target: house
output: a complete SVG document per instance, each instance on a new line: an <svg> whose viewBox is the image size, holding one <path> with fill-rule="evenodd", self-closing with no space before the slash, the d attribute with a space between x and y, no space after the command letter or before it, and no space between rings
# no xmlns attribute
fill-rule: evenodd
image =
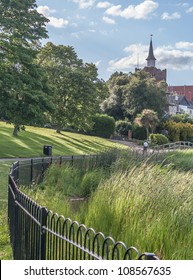
<svg viewBox="0 0 193 280"><path fill-rule="evenodd" d="M193 119L193 102L188 101L185 95L170 94L170 92L167 96L168 110L169 115L182 114L189 114Z"/></svg>

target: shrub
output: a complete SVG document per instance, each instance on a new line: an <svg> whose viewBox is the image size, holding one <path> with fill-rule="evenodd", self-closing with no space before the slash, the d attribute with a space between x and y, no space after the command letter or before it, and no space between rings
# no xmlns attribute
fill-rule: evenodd
<svg viewBox="0 0 193 280"><path fill-rule="evenodd" d="M172 141L174 142L179 141L186 141L192 139L193 135L193 125L189 123L185 123L179 122L177 123L173 121L168 121L165 123L165 127L168 131L168 138Z"/></svg>
<svg viewBox="0 0 193 280"><path fill-rule="evenodd" d="M117 134L126 136L128 135L128 131L132 128L132 124L130 122L126 121L118 120L120 121L116 121L115 126L115 130Z"/></svg>
<svg viewBox="0 0 193 280"><path fill-rule="evenodd" d="M145 128L143 127L141 127L135 124L135 125L132 126L133 137L134 139L145 140L147 137L147 133Z"/></svg>
<svg viewBox="0 0 193 280"><path fill-rule="evenodd" d="M114 118L109 116L105 114L96 114L94 118L93 119L94 124L91 133L93 135L106 138L110 138L110 136L114 134L115 128L115 122Z"/></svg>
<svg viewBox="0 0 193 280"><path fill-rule="evenodd" d="M152 145L161 145L165 144L169 142L168 138L162 134L150 134L150 140Z"/></svg>

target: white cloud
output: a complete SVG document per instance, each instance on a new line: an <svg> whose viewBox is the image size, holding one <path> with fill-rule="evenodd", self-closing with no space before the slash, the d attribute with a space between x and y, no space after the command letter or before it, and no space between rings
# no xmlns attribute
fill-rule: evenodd
<svg viewBox="0 0 193 280"><path fill-rule="evenodd" d="M193 11L193 6L189 8L185 11L188 13L192 13Z"/></svg>
<svg viewBox="0 0 193 280"><path fill-rule="evenodd" d="M156 58L156 67L163 69L171 69L180 71L181 70L189 69L193 70L193 42L178 42L173 45L162 46L154 49L154 53ZM148 53L149 45L133 44L123 49L126 55L121 58L117 58L109 61L109 66L108 71L112 72L117 71L133 71L139 62L139 67L142 68L147 65L146 60Z"/></svg>
<svg viewBox="0 0 193 280"><path fill-rule="evenodd" d="M180 41L182 42L178 42L175 44L176 48L181 49L193 49L193 43L191 42L186 42Z"/></svg>
<svg viewBox="0 0 193 280"><path fill-rule="evenodd" d="M67 26L69 23L69 21L62 18L49 17L48 20L49 18L50 22L48 24L52 26L57 28L61 28Z"/></svg>
<svg viewBox="0 0 193 280"><path fill-rule="evenodd" d="M171 14L167 13L169 12L164 12L161 17L162 20L169 20L180 19L181 17L181 15L177 12L175 12Z"/></svg>
<svg viewBox="0 0 193 280"><path fill-rule="evenodd" d="M40 13L44 15L45 17L49 19L48 25L49 25L53 26L57 28L61 28L67 26L69 23L69 21L62 18L57 18L49 15L56 12L55 10L51 10L48 6L39 6L37 9L38 13Z"/></svg>
<svg viewBox="0 0 193 280"><path fill-rule="evenodd" d="M79 8L83 9L88 8L92 6L93 6L93 5L95 2L95 0L73 0L73 2L78 4L79 6Z"/></svg>
<svg viewBox="0 0 193 280"><path fill-rule="evenodd" d="M100 2L97 4L97 8L105 8L105 9L110 7L111 5L112 7L112 4L108 2Z"/></svg>
<svg viewBox="0 0 193 280"><path fill-rule="evenodd" d="M104 22L108 24L116 24L115 20L112 19L108 17L104 16L103 19Z"/></svg>
<svg viewBox="0 0 193 280"><path fill-rule="evenodd" d="M131 18L138 19L148 19L150 15L151 14L157 9L159 5L158 2L156 2L152 0L146 0L141 3L135 6L134 5L130 5L126 8L124 9L123 10L121 5L119 5L113 6L107 9L105 13L108 15L115 16L120 16L127 19Z"/></svg>

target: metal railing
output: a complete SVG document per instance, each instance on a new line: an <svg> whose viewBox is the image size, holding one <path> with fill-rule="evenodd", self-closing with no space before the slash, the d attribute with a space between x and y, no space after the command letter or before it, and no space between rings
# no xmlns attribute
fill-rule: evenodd
<svg viewBox="0 0 193 280"><path fill-rule="evenodd" d="M85 225L59 215L38 204L26 195L20 190L19 186L23 185L32 186L34 183L43 181L44 174L47 169L53 162L57 164L68 162L73 165L82 160L86 156L71 156L73 157L42 158L18 161L13 164L10 171L8 189L8 217L10 229L10 238L13 251L13 258L19 260L98 260L122 260L139 259L154 260L158 259L156 255L152 253L145 253L141 254L135 247L128 247L121 241L117 242L111 237L107 237L101 232L97 232L92 228L87 228ZM97 156L87 157L85 168L89 163L94 169L96 165L101 165L101 158Z"/></svg>

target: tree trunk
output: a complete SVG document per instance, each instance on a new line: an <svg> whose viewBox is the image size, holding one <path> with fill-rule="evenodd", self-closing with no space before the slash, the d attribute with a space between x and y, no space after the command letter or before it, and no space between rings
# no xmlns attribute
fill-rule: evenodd
<svg viewBox="0 0 193 280"><path fill-rule="evenodd" d="M20 125L14 125L13 136L18 136L19 126Z"/></svg>
<svg viewBox="0 0 193 280"><path fill-rule="evenodd" d="M146 128L147 136L147 141L149 137L149 130L147 126Z"/></svg>
<svg viewBox="0 0 193 280"><path fill-rule="evenodd" d="M56 131L57 133L61 133L61 129L60 125L58 125Z"/></svg>

